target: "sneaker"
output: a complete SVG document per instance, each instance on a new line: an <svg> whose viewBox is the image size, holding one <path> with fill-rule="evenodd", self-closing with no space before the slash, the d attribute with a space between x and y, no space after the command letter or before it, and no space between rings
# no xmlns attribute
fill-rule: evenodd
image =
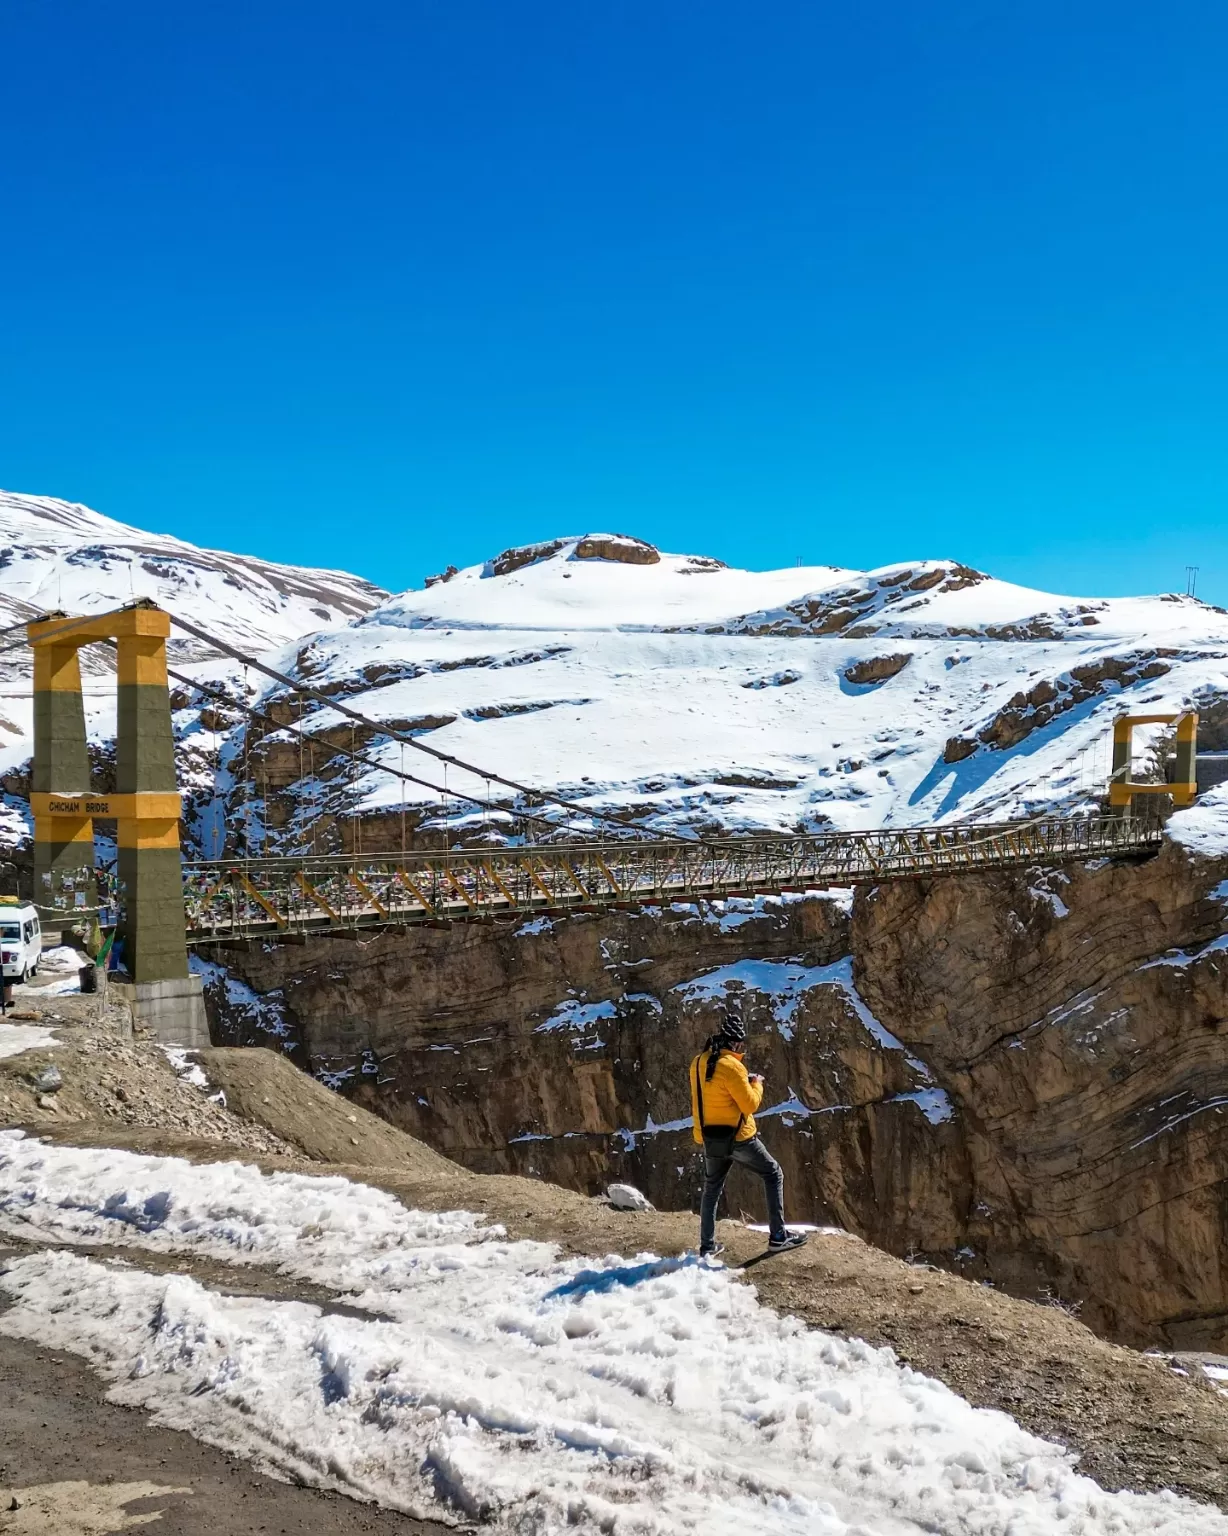
<svg viewBox="0 0 1228 1536"><path fill-rule="evenodd" d="M781 1234L770 1237L768 1247L768 1252L777 1253L802 1246L807 1241L808 1233L786 1230Z"/></svg>
<svg viewBox="0 0 1228 1536"><path fill-rule="evenodd" d="M712 1259L717 1257L725 1252L725 1245L719 1242L714 1243L700 1250L700 1259Z"/></svg>

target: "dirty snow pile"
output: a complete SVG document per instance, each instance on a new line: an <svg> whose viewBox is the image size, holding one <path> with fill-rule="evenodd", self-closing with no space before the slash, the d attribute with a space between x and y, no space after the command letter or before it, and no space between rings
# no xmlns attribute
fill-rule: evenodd
<svg viewBox="0 0 1228 1536"><path fill-rule="evenodd" d="M0 1019L0 1059L15 1056L30 1050L47 1048L58 1044L51 1030L44 1027L10 1023Z"/></svg>
<svg viewBox="0 0 1228 1536"><path fill-rule="evenodd" d="M1228 1516L1170 1495L1108 1494L1074 1470L1066 1453L898 1363L890 1352L816 1332L761 1306L750 1288L692 1258L582 1263L539 1243L512 1241L468 1212L429 1214L404 1209L390 1195L339 1179L264 1174L237 1164L202 1167L115 1151L49 1147L12 1132L0 1134L0 1229L27 1238L127 1246L132 1266L113 1266L61 1249L10 1260L0 1280L8 1305L0 1330L82 1354L112 1382L112 1398L285 1473L426 1517L483 1520L495 1533L660 1536L701 1530L714 1536L921 1536L1228 1536ZM345 1293L355 1316L300 1303L224 1295L188 1278L142 1272L140 1250L262 1264Z"/></svg>

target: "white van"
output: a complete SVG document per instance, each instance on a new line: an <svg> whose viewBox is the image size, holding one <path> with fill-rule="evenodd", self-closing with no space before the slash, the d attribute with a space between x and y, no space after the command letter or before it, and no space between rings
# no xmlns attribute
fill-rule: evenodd
<svg viewBox="0 0 1228 1536"><path fill-rule="evenodd" d="M14 898L0 898L0 951L3 977L7 981L24 982L27 976L37 972L41 954L42 941L39 917L34 906L17 902Z"/></svg>

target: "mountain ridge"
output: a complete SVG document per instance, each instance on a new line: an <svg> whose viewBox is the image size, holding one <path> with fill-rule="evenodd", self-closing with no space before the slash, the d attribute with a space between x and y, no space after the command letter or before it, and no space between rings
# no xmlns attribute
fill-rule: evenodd
<svg viewBox="0 0 1228 1536"><path fill-rule="evenodd" d="M1019 587L950 559L900 562L865 573L827 565L744 572L706 556L669 554L627 534L585 533L519 546L396 595L346 573L283 566L146 533L71 503L0 492L0 612L57 605L90 612L146 595L370 718L363 752L390 768L422 760L381 725L605 813L617 812L657 835L814 831L1018 816L1093 807L1107 780L1112 721L1124 706L1157 714L1202 707L1205 746L1228 747L1228 614L1188 597L1077 598ZM476 775L454 770L443 793L413 788L378 770L324 760L346 717L191 643L176 642L179 669L296 725L321 747L308 774L294 729L244 725L241 713L187 687L175 690L182 781L191 794L190 846L220 855L240 804L256 850L292 851L307 822L321 820L340 847L358 819L367 851L408 833L442 842L513 837L523 805ZM21 772L30 750L29 681L23 653L1 673L0 761L12 813L22 819ZM110 678L86 681L90 734L104 752L115 728ZM1159 771L1163 731L1139 732L1140 771ZM267 781L261 797L246 790L239 763ZM497 812L465 809L466 794L499 802ZM582 837L597 828L575 817L558 828Z"/></svg>

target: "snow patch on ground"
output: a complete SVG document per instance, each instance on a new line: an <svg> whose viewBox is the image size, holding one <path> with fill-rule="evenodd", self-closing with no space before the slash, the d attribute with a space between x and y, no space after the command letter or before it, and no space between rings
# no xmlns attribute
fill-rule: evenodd
<svg viewBox="0 0 1228 1536"><path fill-rule="evenodd" d="M165 1045L160 1045L162 1050L180 1079L203 1092L213 1101L225 1108L226 1100L224 1090L219 1088L210 1093L212 1085L200 1063L197 1053L185 1047Z"/></svg>
<svg viewBox="0 0 1228 1536"><path fill-rule="evenodd" d="M88 957L82 952L70 945L59 944L45 949L41 952L39 959L40 970L75 974L80 967L88 963Z"/></svg>
<svg viewBox="0 0 1228 1536"><path fill-rule="evenodd" d="M163 1045L159 1047L167 1057L176 1073L181 1079L191 1085L204 1090L211 1085L194 1053L186 1047Z"/></svg>
<svg viewBox="0 0 1228 1536"><path fill-rule="evenodd" d="M544 1244L512 1242L471 1214L406 1211L390 1195L339 1179L267 1174L234 1163L203 1167L109 1150L49 1147L8 1132L0 1136L0 1225L37 1237L205 1253L231 1263L262 1262L342 1291L380 1317L331 1316L302 1303L223 1295L186 1278L105 1266L61 1249L11 1260L0 1284L11 1300L0 1330L85 1355L113 1384L110 1395L178 1428L301 1477L431 1519L445 1510L511 1536L568 1529L578 1536L671 1536L700 1529L719 1536L922 1536L1228 1536L1227 1516L1170 1494L1107 1493L1074 1470L1069 1453L1026 1432L1001 1412L979 1410L882 1350L813 1330L760 1306L752 1289L695 1259L565 1260Z"/></svg>
<svg viewBox="0 0 1228 1536"><path fill-rule="evenodd" d="M53 1047L58 1043L50 1029L9 1023L0 1021L0 1058L10 1058L33 1049Z"/></svg>

